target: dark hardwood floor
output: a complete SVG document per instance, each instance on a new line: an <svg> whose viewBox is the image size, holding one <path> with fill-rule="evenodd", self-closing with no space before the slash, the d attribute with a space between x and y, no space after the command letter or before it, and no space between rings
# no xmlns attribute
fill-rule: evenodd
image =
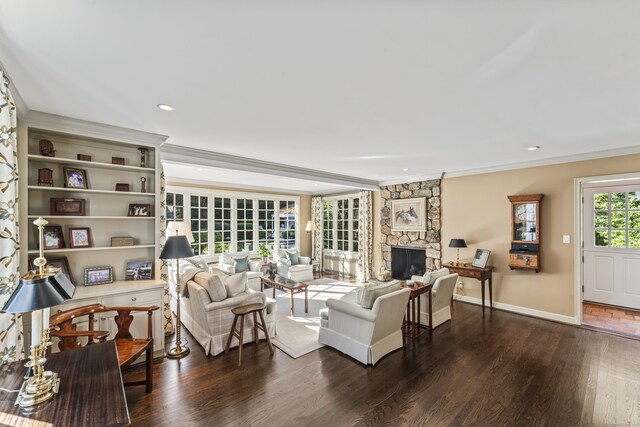
<svg viewBox="0 0 640 427"><path fill-rule="evenodd" d="M237 349L214 357L205 357L201 347L186 333L192 353L182 360L163 359L156 364L153 393L145 394L144 387L127 388L126 393L133 426L237 426L311 426L486 425L499 426L640 425L640 341L495 310L484 317L478 306L455 302L452 321L421 337L417 342L386 356L374 367L366 367L328 346L294 360L278 349L270 356L265 343L246 345L242 368L237 368ZM145 375L141 365L126 372L124 377Z"/></svg>

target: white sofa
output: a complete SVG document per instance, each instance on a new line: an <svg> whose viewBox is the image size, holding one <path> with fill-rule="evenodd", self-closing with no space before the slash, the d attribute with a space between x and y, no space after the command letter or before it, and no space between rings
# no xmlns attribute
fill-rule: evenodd
<svg viewBox="0 0 640 427"><path fill-rule="evenodd" d="M292 280L299 282L305 282L313 280L313 267L311 264L311 258L298 255L299 264L292 265L287 255L287 251L298 251L294 249L290 250L282 249L276 249L273 254L273 259L277 266L277 274Z"/></svg>
<svg viewBox="0 0 640 427"><path fill-rule="evenodd" d="M451 319L451 305L453 294L458 278L458 274L447 274L446 275L438 277L433 281L432 294L432 303L433 321L432 325L433 329ZM421 311L419 315L420 323L428 325L429 321L428 306L428 295L424 294L420 296L421 300ZM424 276L412 276L412 280L416 282L423 282ZM445 269L447 273L449 269Z"/></svg>
<svg viewBox="0 0 640 427"><path fill-rule="evenodd" d="M263 275L260 271L262 264L261 260L251 261L250 258L248 262L249 270L247 273L248 288L255 291L260 291L261 287L260 279ZM219 260L219 269L230 274L235 274L236 272L233 258L249 257L249 252L237 252L235 253L222 253Z"/></svg>
<svg viewBox="0 0 640 427"><path fill-rule="evenodd" d="M319 342L335 348L359 361L364 364L374 365L385 355L403 346L403 336L401 328L410 293L409 289L403 288L379 297L375 301L371 309L363 308L359 304L329 298L326 302L327 308L320 311L321 319L321 326L319 332Z"/></svg>
<svg viewBox="0 0 640 427"><path fill-rule="evenodd" d="M188 297L181 297L181 321L184 326L204 349L206 355L216 355L224 351L225 344L231 329L234 316L230 310L234 307L247 304L258 303L266 305L265 318L270 339L276 336L276 301L267 297L264 293L245 288L244 292L217 302L212 301L206 289L193 280L189 280L186 284L188 291ZM168 277L171 294L171 309L175 314L176 308L176 281L175 262L171 261L169 265ZM253 320L251 316L246 316L244 326L244 343L253 341ZM181 262L180 267L181 275L194 266L186 262ZM239 344L238 338L233 338L231 348ZM259 330L259 338L264 340L264 334Z"/></svg>

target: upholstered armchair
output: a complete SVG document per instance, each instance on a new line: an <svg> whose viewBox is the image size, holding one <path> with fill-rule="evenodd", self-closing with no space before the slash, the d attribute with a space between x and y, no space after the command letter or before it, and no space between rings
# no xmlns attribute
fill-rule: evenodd
<svg viewBox="0 0 640 427"><path fill-rule="evenodd" d="M277 265L277 274L292 280L300 282L310 281L313 280L313 267L311 264L311 258L309 257L300 256L297 249L278 249L274 251L273 258ZM297 258L297 263L292 262Z"/></svg>
<svg viewBox="0 0 640 427"><path fill-rule="evenodd" d="M371 309L364 308L359 304L330 298L326 302L327 308L320 311L321 319L321 326L319 332L319 343L331 346L365 364L375 365L383 356L403 346L402 324L410 294L410 289L402 288L376 298Z"/></svg>
<svg viewBox="0 0 640 427"><path fill-rule="evenodd" d="M233 274L237 273L236 266L234 258L240 258L247 257L247 265L249 269L247 271L247 280L248 288L256 291L260 291L260 277L262 277L262 273L260 271L262 264L261 260L251 261L249 258L249 252L237 252L235 253L222 253L219 260L219 269L229 274Z"/></svg>
<svg viewBox="0 0 640 427"><path fill-rule="evenodd" d="M451 319L451 304L455 288L458 278L458 274L448 274L434 279L432 291L432 303L433 321L432 325L434 328L442 324ZM428 295L424 294L420 296L421 300L421 304L420 323L425 324L429 323L428 302ZM413 276L412 280L419 282L423 282L423 276Z"/></svg>

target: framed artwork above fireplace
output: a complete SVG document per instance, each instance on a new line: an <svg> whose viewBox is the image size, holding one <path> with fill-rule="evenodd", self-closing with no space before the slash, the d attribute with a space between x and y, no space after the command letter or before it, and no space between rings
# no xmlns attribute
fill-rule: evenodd
<svg viewBox="0 0 640 427"><path fill-rule="evenodd" d="M391 211L391 227L392 231L427 231L426 198L422 197L421 198L401 199L392 200Z"/></svg>

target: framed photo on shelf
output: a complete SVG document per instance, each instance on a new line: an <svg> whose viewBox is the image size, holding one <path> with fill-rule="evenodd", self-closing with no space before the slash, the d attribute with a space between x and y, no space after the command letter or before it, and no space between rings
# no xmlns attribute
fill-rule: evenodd
<svg viewBox="0 0 640 427"><path fill-rule="evenodd" d="M126 273L125 280L148 280L153 278L153 261L137 261L135 262L127 262Z"/></svg>
<svg viewBox="0 0 640 427"><path fill-rule="evenodd" d="M50 214L58 216L85 216L85 199L65 198L50 198Z"/></svg>
<svg viewBox="0 0 640 427"><path fill-rule="evenodd" d="M98 267L92 267L84 269L84 285L87 286L112 283L113 281L113 266L100 266Z"/></svg>
<svg viewBox="0 0 640 427"><path fill-rule="evenodd" d="M43 232L43 250L53 249L57 249L66 248L62 226L56 225L45 225Z"/></svg>
<svg viewBox="0 0 640 427"><path fill-rule="evenodd" d="M81 248L92 247L92 240L91 231L89 227L69 227L69 232L70 248Z"/></svg>
<svg viewBox="0 0 640 427"><path fill-rule="evenodd" d="M421 196L421 198L403 199L391 200L391 227L392 231L426 231L427 225L426 198Z"/></svg>
<svg viewBox="0 0 640 427"><path fill-rule="evenodd" d="M147 217L151 216L151 204L129 204L128 211L128 217Z"/></svg>
<svg viewBox="0 0 640 427"><path fill-rule="evenodd" d="M490 250L478 249L477 249L473 259L472 266L480 268L485 268L487 264L489 256L491 252Z"/></svg>
<svg viewBox="0 0 640 427"><path fill-rule="evenodd" d="M64 184L65 188L70 188L87 189L88 187L86 170L67 167L63 167L64 179Z"/></svg>
<svg viewBox="0 0 640 427"><path fill-rule="evenodd" d="M75 285L73 278L68 260L66 256L62 256L58 257L52 257L47 259L47 268L52 267L56 268L61 270L64 275L69 279L71 283ZM35 265L34 268L35 270Z"/></svg>

